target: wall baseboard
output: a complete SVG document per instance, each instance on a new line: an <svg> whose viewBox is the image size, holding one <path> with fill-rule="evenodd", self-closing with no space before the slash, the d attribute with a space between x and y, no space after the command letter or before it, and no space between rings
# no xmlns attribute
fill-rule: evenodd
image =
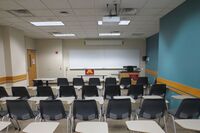
<svg viewBox="0 0 200 133"><path fill-rule="evenodd" d="M25 80L27 80L27 74L20 74L22 75L10 76L4 77L0 77L0 84L10 83L14 83L19 82Z"/></svg>

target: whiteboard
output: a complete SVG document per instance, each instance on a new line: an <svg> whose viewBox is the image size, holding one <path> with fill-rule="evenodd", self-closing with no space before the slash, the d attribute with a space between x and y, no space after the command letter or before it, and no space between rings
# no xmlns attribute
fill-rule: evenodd
<svg viewBox="0 0 200 133"><path fill-rule="evenodd" d="M87 68L102 69L123 68L123 66L131 65L135 66L139 66L140 53L139 49L113 49L109 48L111 49L73 49L69 50L69 63L70 69L83 69Z"/></svg>

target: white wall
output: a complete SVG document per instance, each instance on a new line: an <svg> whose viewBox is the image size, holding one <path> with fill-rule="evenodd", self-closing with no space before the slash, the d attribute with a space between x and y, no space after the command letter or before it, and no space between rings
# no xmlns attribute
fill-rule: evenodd
<svg viewBox="0 0 200 133"><path fill-rule="evenodd" d="M4 57L5 59L4 54L4 47L3 40L2 27L0 27L0 77L4 77L6 75L5 66L5 60Z"/></svg>
<svg viewBox="0 0 200 133"><path fill-rule="evenodd" d="M1 28L0 39L1 55L0 59L2 62L1 61L1 66L4 65L5 67L0 68L1 73L2 72L4 71L4 77L12 76L16 76L24 74L27 74L26 65L26 51L24 37L24 33L20 30L18 30L14 28L6 26L5 26ZM10 83L5 85L7 86L18 85L22 85L26 86L27 84L27 80L26 80L15 83Z"/></svg>
<svg viewBox="0 0 200 133"><path fill-rule="evenodd" d="M35 49L35 40L29 37L25 37L25 43L26 49Z"/></svg>
<svg viewBox="0 0 200 133"><path fill-rule="evenodd" d="M85 46L84 44L84 40L64 40L63 43L63 57L64 67L66 71L65 72L66 77L70 80L72 80L72 78L77 76L79 74L84 74L84 70L70 70L69 67L69 51L72 49L82 49L82 50L91 48L92 47L92 49L97 49L102 46ZM145 64L142 60L142 55L143 57L146 53L146 44L145 40L141 39L126 39L123 46L103 46L105 47L109 49L113 48L118 49L139 49L140 51L140 68L145 69ZM113 74L116 74L120 71L118 70L97 70L96 69L95 74L104 74L110 76ZM139 74L142 76L144 75L144 71L143 71Z"/></svg>
<svg viewBox="0 0 200 133"><path fill-rule="evenodd" d="M11 53L12 67L13 75L18 75L25 74L27 73L26 68L26 50L25 46L24 33L22 31L12 28L10 28L10 43Z"/></svg>
<svg viewBox="0 0 200 133"><path fill-rule="evenodd" d="M44 77L64 77L63 61L62 46L62 40L50 39L46 39L42 40L36 40L36 44L37 62L37 76L41 78ZM58 52L57 54L55 53Z"/></svg>

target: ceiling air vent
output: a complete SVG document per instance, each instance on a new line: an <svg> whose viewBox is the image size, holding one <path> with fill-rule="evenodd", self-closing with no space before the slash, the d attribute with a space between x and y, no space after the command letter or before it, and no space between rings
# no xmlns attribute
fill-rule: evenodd
<svg viewBox="0 0 200 133"><path fill-rule="evenodd" d="M133 8L120 8L119 14L123 16L131 16L136 15L137 11L137 9Z"/></svg>
<svg viewBox="0 0 200 133"><path fill-rule="evenodd" d="M19 17L33 17L34 15L29 11L25 9L21 9L17 10L8 10L7 12L11 13L13 15Z"/></svg>

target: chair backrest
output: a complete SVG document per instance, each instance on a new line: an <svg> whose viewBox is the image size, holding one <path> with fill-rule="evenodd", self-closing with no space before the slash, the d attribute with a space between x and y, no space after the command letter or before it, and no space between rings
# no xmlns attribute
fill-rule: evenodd
<svg viewBox="0 0 200 133"><path fill-rule="evenodd" d="M97 115L99 114L98 111L97 105L95 100L75 100L73 106L73 113L74 119L85 120L89 120L96 119L97 117L97 120L99 116Z"/></svg>
<svg viewBox="0 0 200 133"><path fill-rule="evenodd" d="M89 78L89 85L92 85L96 86L101 85L100 79L98 78Z"/></svg>
<svg viewBox="0 0 200 133"><path fill-rule="evenodd" d="M114 95L115 96L120 96L121 95L120 86L118 85L110 85L105 87L104 99L112 99Z"/></svg>
<svg viewBox="0 0 200 133"><path fill-rule="evenodd" d="M6 102L8 113L10 118L14 118L20 120L25 120L30 119L35 117L30 107L30 106L26 100L7 100Z"/></svg>
<svg viewBox="0 0 200 133"><path fill-rule="evenodd" d="M0 98L3 97L7 97L8 95L8 94L3 86L0 86Z"/></svg>
<svg viewBox="0 0 200 133"><path fill-rule="evenodd" d="M14 96L19 96L21 100L22 99L29 99L30 97L30 96L27 89L25 88L27 87L20 86L16 86L14 87L13 85L12 90L13 97Z"/></svg>
<svg viewBox="0 0 200 133"><path fill-rule="evenodd" d="M167 90L166 85L167 84L155 84L153 85L152 86L150 91L150 95L157 95L165 97L166 93L166 88Z"/></svg>
<svg viewBox="0 0 200 133"><path fill-rule="evenodd" d="M84 81L83 78L73 78L73 85L76 86L83 86L84 85Z"/></svg>
<svg viewBox="0 0 200 133"><path fill-rule="evenodd" d="M43 81L41 80L33 80L33 86L38 86L36 87L40 86L43 86Z"/></svg>
<svg viewBox="0 0 200 133"><path fill-rule="evenodd" d="M136 83L137 84L141 84L147 86L148 84L148 77L139 77Z"/></svg>
<svg viewBox="0 0 200 133"><path fill-rule="evenodd" d="M37 96L43 96L52 97L50 98L55 99L53 92L50 86L40 86L38 87L37 88Z"/></svg>
<svg viewBox="0 0 200 133"><path fill-rule="evenodd" d="M59 93L60 97L69 97L74 96L76 99L77 97L74 86L60 86Z"/></svg>
<svg viewBox="0 0 200 133"><path fill-rule="evenodd" d="M190 98L192 99L183 99L175 114L175 118L176 117L180 119L186 119L199 118L200 114L200 99L194 98Z"/></svg>
<svg viewBox="0 0 200 133"><path fill-rule="evenodd" d="M49 120L59 120L65 118L66 118L67 114L66 116L65 110L63 104L60 100L41 100L40 103L40 111L42 119Z"/></svg>
<svg viewBox="0 0 200 133"><path fill-rule="evenodd" d="M131 96L135 99L138 99L138 96L143 96L143 94L144 90L143 85L131 85L128 89L128 94L126 95Z"/></svg>
<svg viewBox="0 0 200 133"><path fill-rule="evenodd" d="M88 97L95 96L99 96L98 93L98 88L95 86L90 85L86 85L82 87L82 99L84 99L86 95L87 98Z"/></svg>
<svg viewBox="0 0 200 133"><path fill-rule="evenodd" d="M108 105L106 115L107 118L118 119L132 118L131 117L131 111L132 111L131 107L131 103L130 99L110 99Z"/></svg>
<svg viewBox="0 0 200 133"><path fill-rule="evenodd" d="M125 89L129 89L128 88L131 84L131 78L129 77L123 77L125 78L121 78L120 81L120 85L126 86L125 87Z"/></svg>
<svg viewBox="0 0 200 133"><path fill-rule="evenodd" d="M112 77L107 77L109 78L106 78L105 82L105 86L114 85L118 84L117 83L116 78Z"/></svg>
<svg viewBox="0 0 200 133"><path fill-rule="evenodd" d="M139 116L145 118L150 119L154 119L163 117L164 114L167 108L166 107L165 99L144 99L143 103L142 104L141 109L139 113Z"/></svg>
<svg viewBox="0 0 200 133"><path fill-rule="evenodd" d="M69 86L69 83L67 78L57 78L57 86Z"/></svg>

